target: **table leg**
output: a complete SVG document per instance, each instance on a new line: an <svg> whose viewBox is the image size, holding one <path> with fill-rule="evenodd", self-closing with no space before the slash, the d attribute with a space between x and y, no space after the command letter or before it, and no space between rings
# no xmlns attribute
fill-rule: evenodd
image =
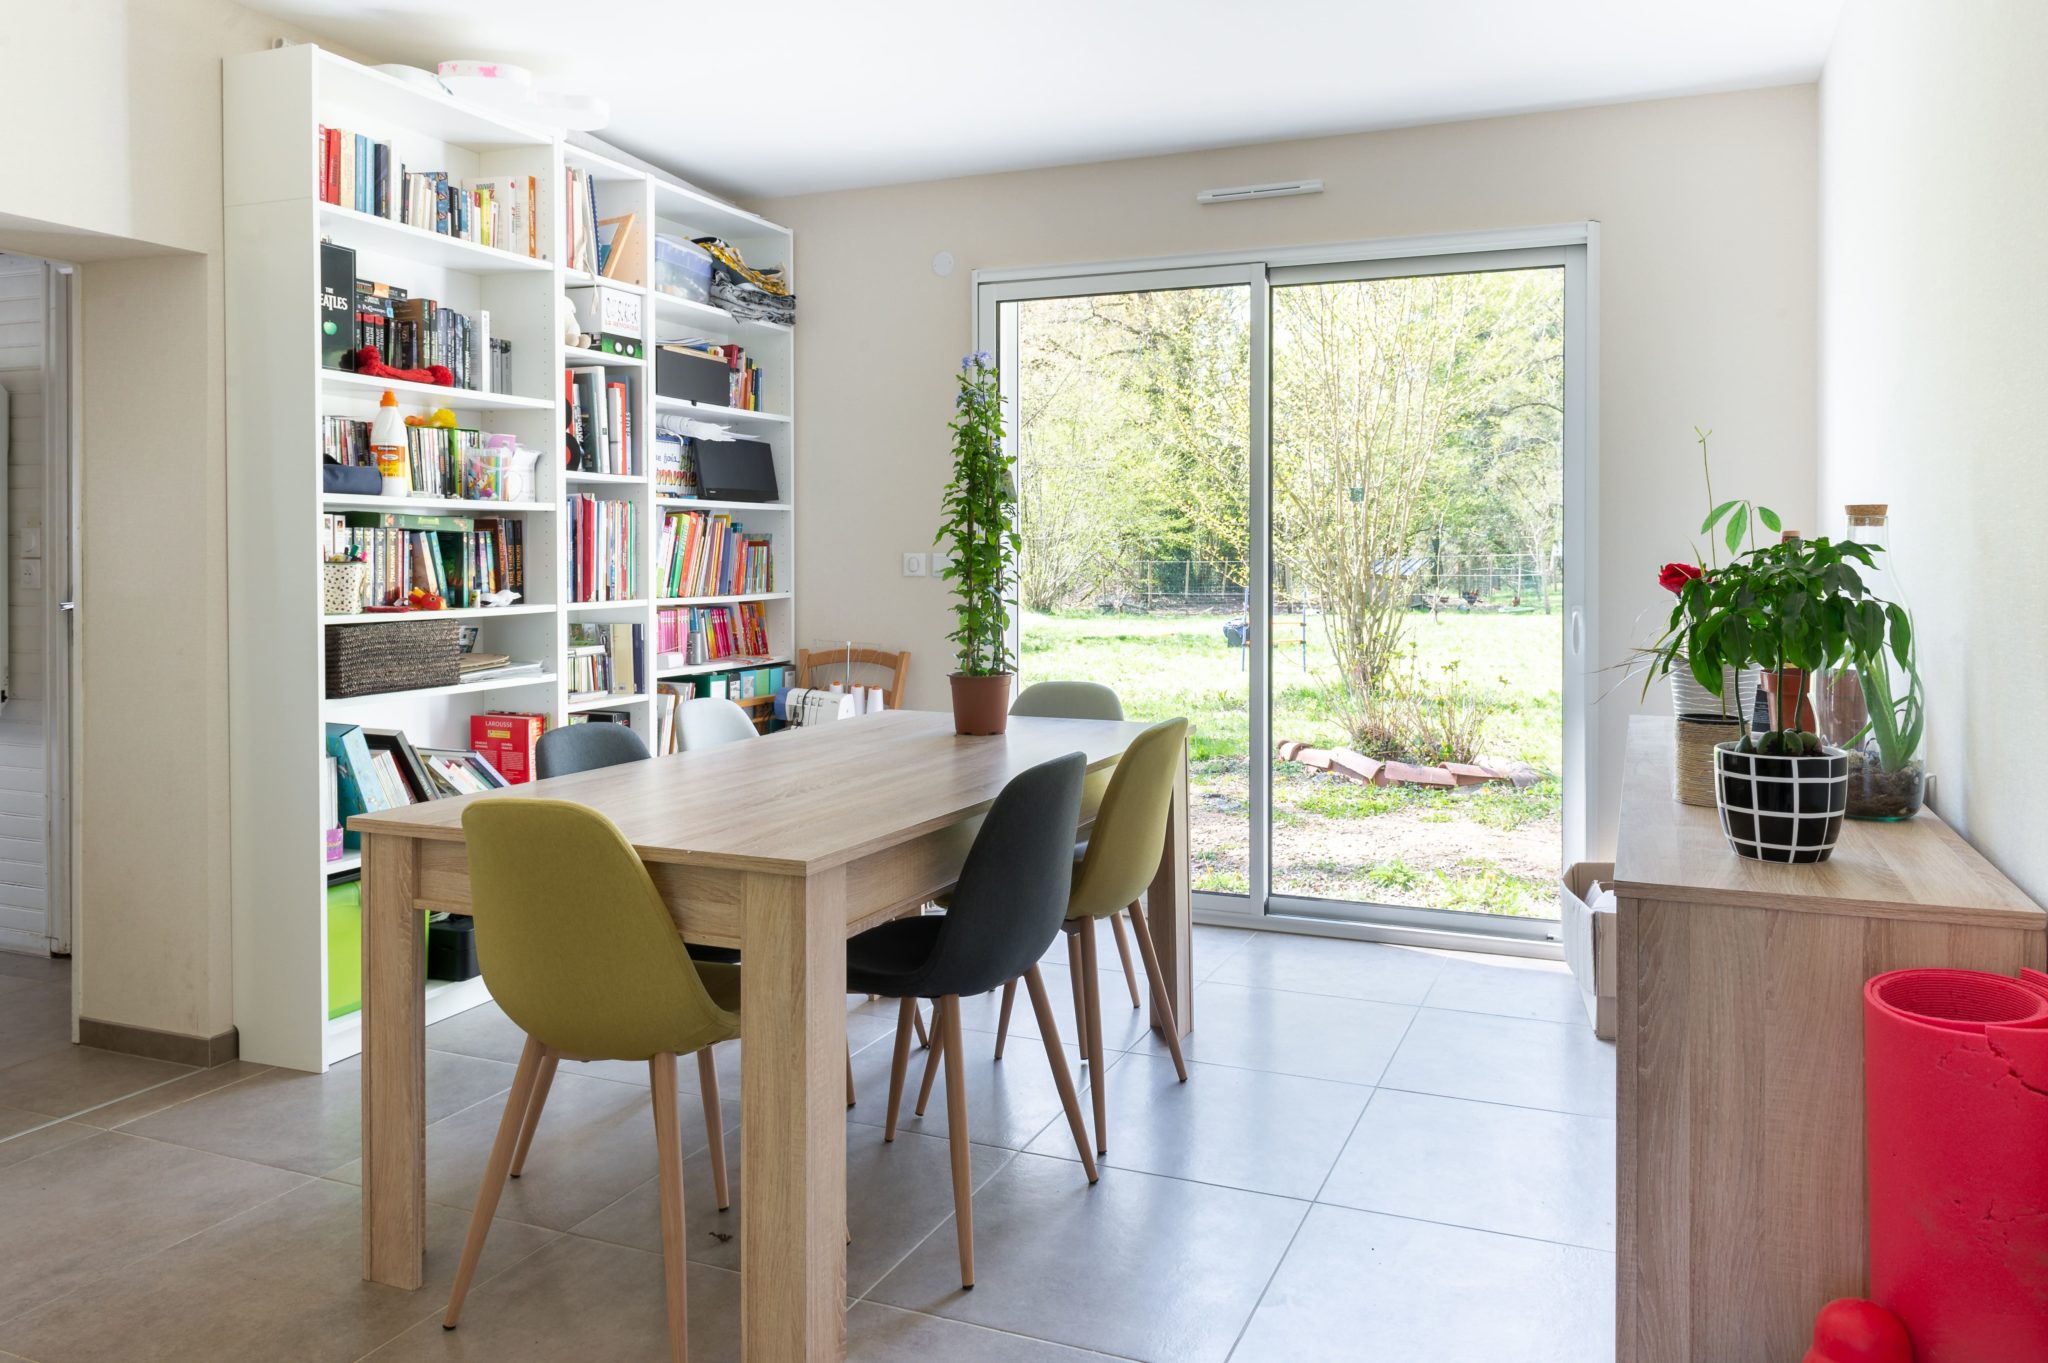
<svg viewBox="0 0 2048 1363"><path fill-rule="evenodd" d="M810 877L747 873L740 888L741 946L744 962L742 1017L742 1356L746 1363L839 1363L845 1353L845 888L843 870Z"/></svg>
<svg viewBox="0 0 2048 1363"><path fill-rule="evenodd" d="M422 1284L425 1223L424 993L421 915L415 908L419 845L414 839L388 834L368 834L362 840L363 1009L362 1014L362 1223L364 1279L413 1290Z"/></svg>
<svg viewBox="0 0 2048 1363"><path fill-rule="evenodd" d="M1185 753L1174 791L1160 862L1146 895L1146 917L1179 1034L1184 1037L1193 1030L1191 954L1192 950L1192 906L1190 885L1189 776ZM1150 1014L1154 1029L1162 1029L1165 1021L1156 1006Z"/></svg>

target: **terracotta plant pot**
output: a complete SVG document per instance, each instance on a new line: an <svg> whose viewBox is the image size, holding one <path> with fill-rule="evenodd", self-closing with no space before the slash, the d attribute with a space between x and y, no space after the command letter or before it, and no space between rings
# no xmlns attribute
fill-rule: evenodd
<svg viewBox="0 0 2048 1363"><path fill-rule="evenodd" d="M954 673L950 678L956 733L962 735L1000 735L1006 731L1008 711L1013 674L973 675Z"/></svg>
<svg viewBox="0 0 2048 1363"><path fill-rule="evenodd" d="M1768 699L1773 728L1780 729L1794 728L1813 733L1817 728L1811 700L1807 693L1805 672L1800 668L1788 667L1782 670L1786 694L1783 698L1776 694L1779 674L1769 668L1760 672L1762 694Z"/></svg>

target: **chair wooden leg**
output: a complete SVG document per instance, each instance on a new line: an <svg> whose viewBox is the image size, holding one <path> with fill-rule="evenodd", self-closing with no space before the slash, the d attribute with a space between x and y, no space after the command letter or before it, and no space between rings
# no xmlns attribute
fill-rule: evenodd
<svg viewBox="0 0 2048 1363"><path fill-rule="evenodd" d="M507 1100L470 1224L443 1321L444 1330L455 1329L509 1171L518 1136L525 1119L545 1049L536 1039L527 1037Z"/></svg>
<svg viewBox="0 0 2048 1363"><path fill-rule="evenodd" d="M1013 979L1004 985L1001 1003L997 1039L995 1044L994 1059L1000 1061L1003 1056L1017 990L1017 980Z"/></svg>
<svg viewBox="0 0 2048 1363"><path fill-rule="evenodd" d="M1098 1172L1069 1068L1058 1036L1054 1015L1038 966L1034 963L1025 978L1055 1080L1079 1155L1091 1184L1098 1180Z"/></svg>
<svg viewBox="0 0 2048 1363"><path fill-rule="evenodd" d="M1185 1083L1188 1076L1179 1038L1177 1024L1157 957L1156 949L1141 909L1134 903L1129 910L1150 985L1155 1005L1165 1022L1165 1037L1180 1080Z"/></svg>
<svg viewBox="0 0 2048 1363"><path fill-rule="evenodd" d="M559 1063L559 1054L543 1047L543 1054L518 1138L508 1176L515 1179L520 1177Z"/></svg>
<svg viewBox="0 0 2048 1363"><path fill-rule="evenodd" d="M1083 921L1080 933L1083 985L1088 1033L1087 1056L1090 1069L1091 1091L1097 1154L1106 1154L1106 1089L1103 1050L1096 925L1092 918Z"/></svg>
<svg viewBox="0 0 2048 1363"><path fill-rule="evenodd" d="M960 1002L957 996L947 996L939 1001L941 1039L937 1048L943 1050L945 1056L950 1155L962 1286L965 1290L974 1287L971 1165L960 1019Z"/></svg>
<svg viewBox="0 0 2048 1363"><path fill-rule="evenodd" d="M912 999L911 1018L920 1047L929 1048L932 1043L921 1011Z"/></svg>
<svg viewBox="0 0 2048 1363"><path fill-rule="evenodd" d="M721 1212L729 1210L730 1202L726 1157L723 1136L722 1111L717 1074L712 1047L706 1046L697 1051L701 1093L708 1140L708 1156L713 1174L717 1208Z"/></svg>
<svg viewBox="0 0 2048 1363"><path fill-rule="evenodd" d="M1142 1007L1123 914L1119 912L1110 919L1131 1000L1131 1005L1134 1010Z"/></svg>
<svg viewBox="0 0 2048 1363"><path fill-rule="evenodd" d="M676 1057L672 1052L651 1057L649 1064L656 1132L664 1270L671 1363L687 1363L687 1272L682 1149L679 1123Z"/></svg>
<svg viewBox="0 0 2048 1363"><path fill-rule="evenodd" d="M1089 1024L1085 1003L1086 991L1083 975L1084 968L1080 943L1081 932L1078 926L1070 931L1067 945L1071 988L1075 1017L1077 1047L1083 1055L1083 1063L1087 1064Z"/></svg>
<svg viewBox="0 0 2048 1363"><path fill-rule="evenodd" d="M903 998L899 1008L899 1022L896 1032L885 1126L885 1142L892 1142L895 1135L902 1094L905 1083L911 1047L912 1028L911 1019L917 1014L916 1001L911 998Z"/></svg>
<svg viewBox="0 0 2048 1363"><path fill-rule="evenodd" d="M935 1001L932 1029L932 1038L925 1070L917 1102L913 1111L921 1118L925 1113L929 1099L942 1059L945 1048L945 1036L938 1019L939 1008Z"/></svg>

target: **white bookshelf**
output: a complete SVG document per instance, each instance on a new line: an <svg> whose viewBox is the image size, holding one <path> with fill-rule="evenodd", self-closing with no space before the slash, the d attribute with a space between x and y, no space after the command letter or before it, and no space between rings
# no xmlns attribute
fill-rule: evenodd
<svg viewBox="0 0 2048 1363"><path fill-rule="evenodd" d="M789 264L790 233L589 138L565 139L305 45L237 56L224 62L232 790L235 1015L244 1059L317 1071L360 1051L358 1015L329 1019L325 882L331 872L356 868L358 855L325 861L319 814L326 723L402 729L417 747L468 747L470 717L493 708L544 713L552 727L591 709L620 709L653 742L650 694L571 698L566 652L570 624L587 621L642 627L642 686L794 658L794 514L793 331L654 290L653 233L723 236L752 264ZM343 699L324 698L325 630L420 617L321 614L319 515L351 511L508 516L524 522L526 592L514 606L438 613L481 629L480 648L544 663L539 674ZM323 238L354 249L358 276L382 280L470 315L488 309L492 335L512 342L509 391L478 392L373 378L321 368L315 306ZM323 416L370 417L387 389L408 413L450 407L466 426L507 433L542 452L535 498L520 502L324 495L318 465ZM324 123L389 142L407 166L464 176L533 174L542 186L537 258L472 243L321 201L314 133ZM651 474L654 429L669 411L715 420L771 446L782 499L762 504L657 498ZM724 511L773 539L773 593L657 600L658 517L673 509ZM576 474L562 468L563 369L595 365L629 376L638 473ZM570 600L568 495L623 499L635 508L642 548L632 600L589 602ZM655 398L653 343L689 335L739 342L762 369L762 412L745 412ZM658 611L669 606L764 602L772 652L765 656L663 669L656 655ZM563 346L556 305L564 287L597 283L641 294L649 359L622 358ZM562 186L569 166L592 175L600 217L636 213L639 247L618 278L598 280L567 268ZM481 981L428 985L429 1022L488 1000Z"/></svg>

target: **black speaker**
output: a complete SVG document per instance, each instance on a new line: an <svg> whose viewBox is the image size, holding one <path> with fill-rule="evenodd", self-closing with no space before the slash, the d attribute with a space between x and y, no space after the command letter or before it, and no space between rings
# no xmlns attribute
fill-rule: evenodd
<svg viewBox="0 0 2048 1363"><path fill-rule="evenodd" d="M698 473L698 495L704 499L750 502L771 502L779 500L772 448L765 442L746 439L719 441L693 440Z"/></svg>

